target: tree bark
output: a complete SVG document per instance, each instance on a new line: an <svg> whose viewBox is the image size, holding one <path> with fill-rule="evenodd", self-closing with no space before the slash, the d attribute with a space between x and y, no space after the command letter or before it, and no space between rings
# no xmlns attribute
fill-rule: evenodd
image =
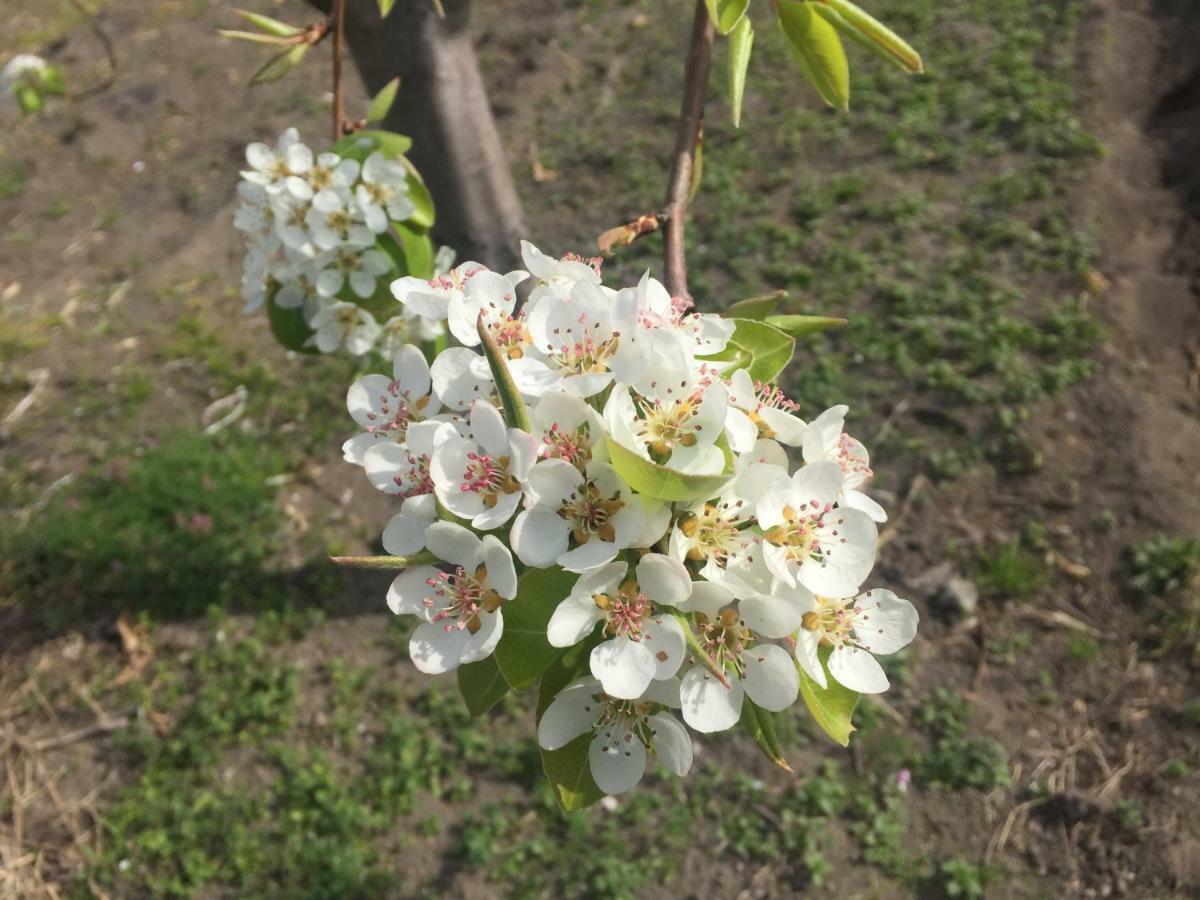
<svg viewBox="0 0 1200 900"><path fill-rule="evenodd" d="M437 17L431 0L398 0L388 17L381 22L375 0L348 0L346 12L346 41L368 91L373 94L398 74L402 84L384 127L414 138L409 156L429 186L438 212L433 237L456 250L460 261L475 260L501 272L519 266L518 242L525 232L521 205L508 166L467 27L470 0L444 0L445 19ZM312 4L328 11L329 0Z"/></svg>

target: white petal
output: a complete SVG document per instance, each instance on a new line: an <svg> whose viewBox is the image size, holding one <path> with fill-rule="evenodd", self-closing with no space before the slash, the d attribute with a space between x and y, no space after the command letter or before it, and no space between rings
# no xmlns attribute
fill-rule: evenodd
<svg viewBox="0 0 1200 900"><path fill-rule="evenodd" d="M736 725L740 718L744 692L741 682L735 679L731 681L731 685L728 689L698 663L682 679L680 693L682 715L686 723L695 730L704 733L724 731Z"/></svg>
<svg viewBox="0 0 1200 900"><path fill-rule="evenodd" d="M431 495L419 495L405 499L400 513L392 517L382 534L382 542L385 550L390 554L403 556L419 552L425 545L425 536L430 524L436 520L436 499Z"/></svg>
<svg viewBox="0 0 1200 900"><path fill-rule="evenodd" d="M378 374L368 374L354 382L348 390L346 401L348 411L357 424L366 429L381 424L377 403L380 398L388 395L391 382L386 376Z"/></svg>
<svg viewBox="0 0 1200 900"><path fill-rule="evenodd" d="M799 686L799 676L794 659L787 651L777 645L760 644L745 651L742 656L745 668L743 678L747 695L759 706L770 711L780 711L792 705L798 696Z"/></svg>
<svg viewBox="0 0 1200 900"><path fill-rule="evenodd" d="M473 571L482 559L482 545L479 538L466 528L451 522L440 521L432 524L426 533L426 545L438 558Z"/></svg>
<svg viewBox="0 0 1200 900"><path fill-rule="evenodd" d="M685 776L690 769L693 757L692 742L685 728L673 716L663 713L658 713L649 717L654 739L654 750L656 758L670 771L677 776Z"/></svg>
<svg viewBox="0 0 1200 900"><path fill-rule="evenodd" d="M692 588L690 577L680 561L660 553L648 553L637 564L636 575L641 591L657 605L676 607L687 600Z"/></svg>
<svg viewBox="0 0 1200 900"><path fill-rule="evenodd" d="M455 670L461 663L463 654L471 636L467 629L447 628L445 624L425 622L421 624L414 632L410 640L409 649L410 656L417 669L426 674L440 674Z"/></svg>
<svg viewBox="0 0 1200 900"><path fill-rule="evenodd" d="M700 612L710 617L717 615L720 610L734 603L734 596L729 589L719 584L705 580L693 582L691 593L687 601L678 608L684 611L691 612Z"/></svg>
<svg viewBox="0 0 1200 900"><path fill-rule="evenodd" d="M646 751L644 745L626 729L614 725L598 731L589 748L589 764L592 776L599 788L607 794L612 795L624 793L637 785L644 774L646 765Z"/></svg>
<svg viewBox="0 0 1200 900"><path fill-rule="evenodd" d="M599 691L599 685L592 678L571 683L559 693L545 710L538 725L537 734L539 746L547 750L556 750L566 745L577 737L590 731L598 713L598 705L592 696Z"/></svg>
<svg viewBox="0 0 1200 900"><path fill-rule="evenodd" d="M423 353L414 345L408 344L398 348L393 361L393 377L411 397L416 398L429 393L431 385L430 370Z"/></svg>
<svg viewBox="0 0 1200 900"><path fill-rule="evenodd" d="M796 577L815 594L828 597L848 597L855 593L869 574L874 564L878 530L876 524L864 513L854 509L839 507L824 516L821 526L821 539L823 554L819 560L804 560Z"/></svg>
<svg viewBox="0 0 1200 900"><path fill-rule="evenodd" d="M819 633L805 630L801 630L797 635L795 652L796 658L806 675L823 688L828 686L825 670L820 661L819 654L820 641L821 637Z"/></svg>
<svg viewBox="0 0 1200 900"><path fill-rule="evenodd" d="M549 568L568 549L569 525L553 510L544 506L535 506L521 512L513 523L510 538L513 550L524 564L536 568Z"/></svg>
<svg viewBox="0 0 1200 900"><path fill-rule="evenodd" d="M800 504L809 503L819 507L834 503L841 491L844 478L841 468L835 461L816 461L808 464L797 470L792 477L792 494Z"/></svg>
<svg viewBox="0 0 1200 900"><path fill-rule="evenodd" d="M653 655L656 666L654 679L660 681L672 678L677 673L685 655L686 640L680 624L672 616L655 616L645 622L644 627L643 642Z"/></svg>
<svg viewBox="0 0 1200 900"><path fill-rule="evenodd" d="M593 676L601 680L605 693L620 699L638 699L654 677L656 664L653 654L642 643L633 641L622 635L603 642L592 650L590 657L590 668Z"/></svg>
<svg viewBox="0 0 1200 900"><path fill-rule="evenodd" d="M395 614L405 614L425 616L427 607L426 601L435 601L433 591L427 581L437 577L439 571L430 565L407 569L396 576L389 588L387 596L388 607Z"/></svg>
<svg viewBox="0 0 1200 900"><path fill-rule="evenodd" d="M505 599L513 599L517 592L518 582L512 555L506 546L493 535L485 535L482 540L483 561L487 569L488 577L488 586Z"/></svg>
<svg viewBox="0 0 1200 900"><path fill-rule="evenodd" d="M812 596L804 587L789 589L781 585L772 595L754 594L743 599L739 606L741 616L752 630L763 636L771 638L781 638L791 634L799 628L804 613L812 608Z"/></svg>
<svg viewBox="0 0 1200 900"><path fill-rule="evenodd" d="M606 617L590 596L573 594L562 601L555 609L547 626L547 638L552 647L569 647L578 643L591 633L597 623Z"/></svg>
<svg viewBox="0 0 1200 900"><path fill-rule="evenodd" d="M860 693L880 693L888 690L889 682L881 666L869 652L853 646L844 645L831 652L828 662L830 675L844 686Z"/></svg>
<svg viewBox="0 0 1200 900"><path fill-rule="evenodd" d="M864 648L875 654L888 654L896 652L909 644L917 633L919 617L916 609L910 602L899 597L889 590L873 589L862 594L855 600L855 637Z"/></svg>
<svg viewBox="0 0 1200 900"><path fill-rule="evenodd" d="M487 400L477 400L471 405L470 422L472 438L490 455L502 455L508 450L507 431L502 414Z"/></svg>
<svg viewBox="0 0 1200 900"><path fill-rule="evenodd" d="M460 663L465 664L479 661L491 655L503 635L503 616L502 611L498 609L492 613L479 615L480 627L475 633L471 634L461 654Z"/></svg>
<svg viewBox="0 0 1200 900"><path fill-rule="evenodd" d="M863 492L853 489L848 489L843 492L841 500L843 506L861 511L868 515L875 523L883 523L887 521L888 517L886 510L876 501Z"/></svg>

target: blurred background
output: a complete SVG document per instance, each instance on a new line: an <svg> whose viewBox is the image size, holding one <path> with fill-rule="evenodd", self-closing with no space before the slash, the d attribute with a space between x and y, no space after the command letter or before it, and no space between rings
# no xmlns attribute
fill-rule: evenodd
<svg viewBox="0 0 1200 900"><path fill-rule="evenodd" d="M29 119L0 97L0 895L27 897L787 897L827 891L850 897L1189 896L1200 890L1200 652L1200 479L1200 173L1194 168L1200 124L1200 27L1183 0L878 0L868 5L923 52L929 75L912 79L858 55L851 115L829 112L801 82L768 19L759 30L740 132L729 125L719 42L700 190L690 231L691 289L704 310L772 289L788 289L791 311L850 317L849 327L807 342L785 381L809 418L834 401L852 405L848 429L871 447L877 494L890 509L877 576L919 606L923 629L911 649L888 660L893 691L860 704L850 750L831 745L797 707L787 723L788 776L735 734L703 738L689 780L651 776L638 792L564 818L542 781L530 707L509 697L483 720L471 721L451 679L419 678L406 659L407 629L385 611L386 574L334 572L327 555L371 552L394 505L341 459L340 442L356 431L343 408L355 361L287 355L260 316L242 316L233 196L245 145L296 125L308 144L322 145L330 118L327 44L278 84L245 87L265 55L215 34L238 21L218 0L102 0L94 20L66 1L4 0L0 60L34 52L63 67L71 94ZM658 207L666 185L690 3L511 0L474 6L470 28L531 239L549 253L592 253L598 233ZM659 262L655 236L606 263L609 281L629 281ZM244 0L247 7L302 26L319 15L299 1ZM368 94L352 79L347 104L361 111ZM420 144L421 121L397 124Z"/></svg>

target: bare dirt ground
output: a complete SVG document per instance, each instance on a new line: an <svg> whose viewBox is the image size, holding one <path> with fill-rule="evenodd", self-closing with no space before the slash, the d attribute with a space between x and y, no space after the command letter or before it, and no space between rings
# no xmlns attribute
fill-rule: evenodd
<svg viewBox="0 0 1200 900"><path fill-rule="evenodd" d="M1200 535L1200 62L1200 28L1186 0L1092 0L1083 4L1074 67L1075 112L1105 152L1080 164L1063 200L1070 228L1089 234L1097 250L1086 272L1036 282L1049 295L1074 294L1103 329L1088 379L1022 407L1016 441L994 427L995 407L960 408L907 396L905 377L894 372L858 427L873 449L892 512L879 572L917 602L924 623L902 680L851 753L804 741L791 761L802 779L833 759L850 779L906 762L935 739L918 721L924 700L943 688L967 698L971 731L1003 747L1006 782L948 790L917 779L902 798L907 823L892 839L906 858L929 863L918 875L871 858L863 831L833 831L822 851L832 865L819 888L789 857L742 853L731 831L705 823L705 806L672 880L657 871L635 887L638 897L790 897L820 890L855 896L953 895L941 865L957 858L979 867L987 896L1200 897L1200 735L1195 624L1175 628L1129 589L1131 547L1158 535ZM27 122L0 111L0 416L33 397L0 431L0 513L16 527L88 474L112 471L203 422L205 408L264 366L271 372L252 423L267 444L311 448L280 463L276 504L284 522L270 568L289 575L325 550L369 548L390 507L339 460L338 404L348 369L285 357L259 318L241 319L236 289L241 257L231 225L233 183L244 145L295 124L314 137L325 128L323 58L285 82L247 92L252 54L213 36L231 17L225 2L105 3L99 23L114 39L120 64L113 87ZM168 739L184 717L172 704L191 693L155 667L200 657L216 625L193 611L139 631L155 658L136 672L137 640L114 631L117 609L101 608L49 627L3 579L20 561L0 561L0 890L15 896L150 896L155 890L120 880L111 843L137 833L107 823L110 807L139 776L120 741L132 723ZM603 27L597 3L511 3L476 10L480 52L535 241L552 250L586 249L600 231L653 207L658 198L678 75L675 59L648 60L640 35L659 9L624 3ZM435 822L424 839L395 834L374 843L394 881L341 896L499 896L517 892L486 857L455 850L480 808L511 804L523 813L498 845L541 826L521 781L485 773L470 799L420 793L417 814ZM402 706L418 708L423 689L388 630L379 579L321 580L327 619L271 651L300 665L296 731L321 733L340 694L328 667L343 656L397 686ZM31 48L63 62L80 88L105 76L104 49L67 7L18 1L6 18L0 53ZM783 830L774 802L793 788L742 742L708 747L708 765L747 765L764 798L751 813ZM933 183L850 139L839 147L877 169L886 201ZM1035 586L987 590L988 559L1015 547L1036 569ZM747 118L766 131L794 85L767 71L747 101ZM718 246L696 250L710 302L744 295ZM268 894L225 873L176 890L205 897ZM773 151L798 171L829 172L816 150L778 138ZM949 478L929 464L952 440L982 448ZM697 205L696 241L724 226L719 190ZM753 202L760 219L783 220L796 200L764 190ZM267 778L244 746L221 762L234 778ZM945 608L961 582L977 581L984 599L968 610ZM628 81L649 86L643 104L624 118L619 104ZM689 801L656 784L655 822ZM297 22L311 17L302 4L255 4ZM494 724L531 741L530 722L519 716ZM714 126L713 146L736 154L739 139ZM241 627L256 617L242 597L227 605ZM978 27L966 21L941 24L969 45ZM1184 611L1197 603L1194 584L1168 600ZM648 250L616 263L626 275L651 258ZM931 207L954 207L957 198L928 188ZM589 896L589 889L549 886L541 894ZM1041 302L1028 281L1017 309ZM311 382L302 402L284 403L302 381ZM943 236L928 234L930 266Z"/></svg>

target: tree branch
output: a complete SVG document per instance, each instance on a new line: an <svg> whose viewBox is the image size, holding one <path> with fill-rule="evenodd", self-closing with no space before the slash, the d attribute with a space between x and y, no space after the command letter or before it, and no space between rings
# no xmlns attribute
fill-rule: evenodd
<svg viewBox="0 0 1200 900"><path fill-rule="evenodd" d="M676 134L676 140L665 204L664 249L664 270L666 287L671 296L691 303L692 298L688 290L685 256L685 220L694 168L696 151L702 133L704 104L708 86L715 29L704 0L697 0L695 10L685 73L682 104Z"/></svg>
<svg viewBox="0 0 1200 900"><path fill-rule="evenodd" d="M331 16L333 23L333 141L337 141L343 136L345 119L342 83L342 63L345 28L345 0L333 0Z"/></svg>

